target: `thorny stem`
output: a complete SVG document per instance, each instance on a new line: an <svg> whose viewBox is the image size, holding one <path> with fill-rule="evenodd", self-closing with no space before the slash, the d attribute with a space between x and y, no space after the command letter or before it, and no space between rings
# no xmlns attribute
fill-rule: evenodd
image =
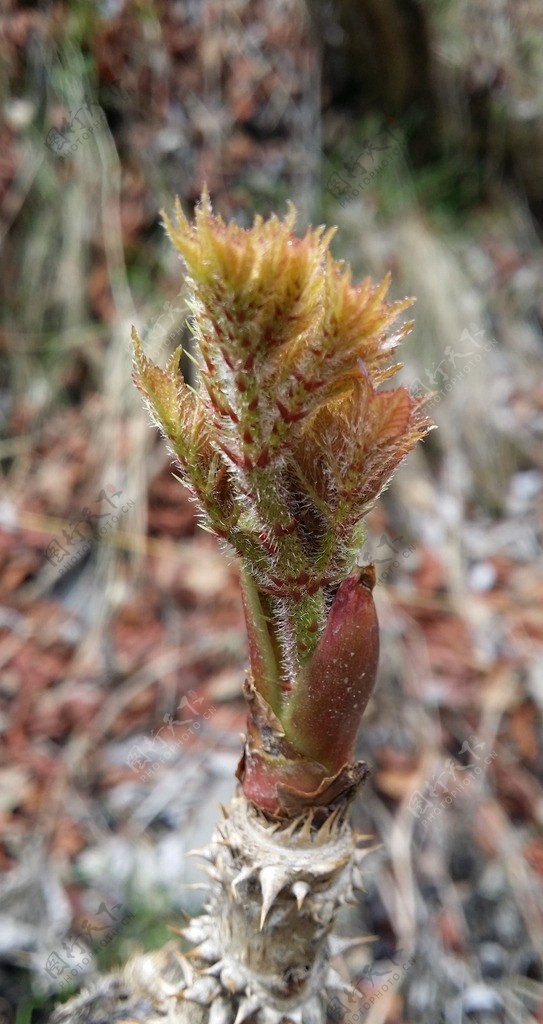
<svg viewBox="0 0 543 1024"><path fill-rule="evenodd" d="M56 1010L49 1024L102 1024L114 1020L146 1024L244 1024L325 1024L329 1007L339 1004L336 993L350 990L331 963L344 948L369 941L370 936L352 940L336 939L332 932L339 907L353 900L354 891L362 887L361 867L368 848L356 848L361 837L354 838L348 820L349 800L343 799L333 811L310 810L288 823L273 823L239 792L225 811L208 846L192 852L203 859L209 880L203 914L193 919L181 933L191 945L190 953L182 955L174 942L158 951L133 957L120 972L98 980L88 991Z"/></svg>

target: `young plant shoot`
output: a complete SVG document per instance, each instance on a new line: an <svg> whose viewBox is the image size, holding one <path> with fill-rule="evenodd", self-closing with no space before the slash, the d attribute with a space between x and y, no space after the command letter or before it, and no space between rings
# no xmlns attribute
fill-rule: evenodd
<svg viewBox="0 0 543 1024"><path fill-rule="evenodd" d="M309 230L302 239L294 234L295 209L283 220L257 218L248 230L214 215L205 191L190 224L177 202L174 219L164 216L167 231L184 263L198 376L193 388L182 379L179 348L163 370L145 356L135 330L135 381L173 454L181 477L192 493L203 523L239 558L249 645L249 666L244 686L248 707L247 735L237 774L239 786L203 856L208 860L209 890L206 912L184 931L196 948L183 956L175 946L132 960L114 982L127 988L126 1016L145 1021L166 1019L195 1024L277 1024L286 1019L304 1024L323 1024L331 995L344 984L331 965L335 913L361 883L359 865L364 852L356 847L349 823L349 807L368 770L354 758L357 729L375 683L380 635L372 593L375 580L373 566L357 567L364 517L407 454L431 427L418 397L388 383L400 366L390 362L398 345L413 324L397 322L412 300L386 301L390 282L353 284L349 268L329 253L333 231ZM56 1022L78 1019L73 1008L57 1011ZM143 991L150 1012L136 1014Z"/></svg>

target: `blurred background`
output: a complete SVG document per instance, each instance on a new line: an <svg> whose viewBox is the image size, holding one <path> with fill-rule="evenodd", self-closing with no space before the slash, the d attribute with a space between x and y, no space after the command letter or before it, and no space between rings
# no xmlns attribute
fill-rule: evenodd
<svg viewBox="0 0 543 1024"><path fill-rule="evenodd" d="M130 327L136 324L149 354L162 363L180 342L188 344L181 267L164 234L158 213L178 196L189 213L207 181L216 211L243 224L295 202L300 232L309 223L338 224L333 253L352 262L355 276L393 274L393 296L416 295L415 328L403 346L402 383L429 396L428 408L439 427L409 459L371 516L361 560L376 560L382 644L379 684L361 729L359 753L373 768L355 811L357 827L382 843L367 862L366 893L344 916L345 935L372 934L375 941L343 955L343 969L360 994L342 1008L344 1024L534 1024L543 1022L543 570L541 550L543 507L543 9L537 0L122 0L22 3L4 0L0 8L0 469L0 1023L40 1024L53 1004L137 949L159 947L201 903L200 876L186 852L204 843L231 791L245 721L241 692L246 650L236 565L197 524L194 510L131 382Z"/></svg>

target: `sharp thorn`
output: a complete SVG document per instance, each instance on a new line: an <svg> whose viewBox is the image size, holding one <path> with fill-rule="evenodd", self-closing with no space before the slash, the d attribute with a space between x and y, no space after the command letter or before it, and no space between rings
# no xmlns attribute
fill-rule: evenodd
<svg viewBox="0 0 543 1024"><path fill-rule="evenodd" d="M259 872L259 878L262 894L262 906L259 929L262 930L267 916L277 896L287 883L289 876L289 870L277 865L269 865L262 868Z"/></svg>
<svg viewBox="0 0 543 1024"><path fill-rule="evenodd" d="M225 961L221 959L204 970L202 973L206 975L210 975L216 977L220 975L223 969Z"/></svg>
<svg viewBox="0 0 543 1024"><path fill-rule="evenodd" d="M322 825L320 831L320 835L326 840L330 839L335 828L341 808L337 807L329 816Z"/></svg>
<svg viewBox="0 0 543 1024"><path fill-rule="evenodd" d="M180 933L185 940L190 943L199 944L209 938L209 928L201 924L200 919L194 919L186 928L181 929Z"/></svg>
<svg viewBox="0 0 543 1024"><path fill-rule="evenodd" d="M374 935L362 936L354 938L345 938L335 935L328 936L328 946L331 957L342 956L348 951L361 945L370 943L376 940L377 936Z"/></svg>
<svg viewBox="0 0 543 1024"><path fill-rule="evenodd" d="M366 834L354 831L353 831L352 835L353 837L353 841L357 844L363 841L372 841L376 838L374 834Z"/></svg>
<svg viewBox="0 0 543 1024"><path fill-rule="evenodd" d="M312 816L307 815L304 820L301 830L300 835L300 839L308 843L311 837L312 827Z"/></svg>
<svg viewBox="0 0 543 1024"><path fill-rule="evenodd" d="M300 818L296 818L286 827L281 831L281 838L284 838L288 840L292 839L293 835L300 825Z"/></svg>
<svg viewBox="0 0 543 1024"><path fill-rule="evenodd" d="M200 975L196 979L191 986L180 993L181 997L187 1000L195 1002L201 1005L209 1005L215 997L220 993L221 989L220 983L216 978Z"/></svg>
<svg viewBox="0 0 543 1024"><path fill-rule="evenodd" d="M198 856L203 858L213 863L214 861L214 856L212 852L209 847L204 847L202 848L195 848L187 851L186 856L190 857L194 857Z"/></svg>
<svg viewBox="0 0 543 1024"><path fill-rule="evenodd" d="M256 1011L260 1008L261 1004L259 997L253 996L249 996L240 1001L236 1017L235 1016L234 1024L243 1024L244 1021Z"/></svg>
<svg viewBox="0 0 543 1024"><path fill-rule="evenodd" d="M204 864L199 866L199 870L203 872L208 875L208 877L215 881L220 880L222 876L212 864Z"/></svg>
<svg viewBox="0 0 543 1024"><path fill-rule="evenodd" d="M233 994L241 992L245 992L247 979L244 971L236 964L229 962L225 966L221 972L220 979L223 986L226 990Z"/></svg>
<svg viewBox="0 0 543 1024"><path fill-rule="evenodd" d="M330 989L352 995L357 995L356 989L345 981L343 977L332 967L328 967L326 982L327 982L327 988Z"/></svg>
<svg viewBox="0 0 543 1024"><path fill-rule="evenodd" d="M236 890L239 885L253 875L255 870L254 868L248 865L244 865L231 882L230 885L230 890L234 898L237 899L238 895Z"/></svg>
<svg viewBox="0 0 543 1024"><path fill-rule="evenodd" d="M363 876L361 872L357 866L353 866L351 874L351 882L355 890L363 892L365 891L364 889Z"/></svg>
<svg viewBox="0 0 543 1024"><path fill-rule="evenodd" d="M378 851L384 847L384 844L380 842L373 845L373 846L362 849L356 849L354 853L354 858L356 863L359 864L370 854L374 853Z"/></svg>
<svg viewBox="0 0 543 1024"><path fill-rule="evenodd" d="M220 957L221 951L213 939L206 938L203 942L191 949L190 952L186 953L187 958L198 958L210 962L216 962Z"/></svg>
<svg viewBox="0 0 543 1024"><path fill-rule="evenodd" d="M306 897L310 891L311 887L308 883L302 880L298 880L291 885L291 890L296 899L298 910L300 910Z"/></svg>
<svg viewBox="0 0 543 1024"><path fill-rule="evenodd" d="M229 1024L233 1021L234 1015L232 1004L229 999L222 997L217 997L212 1003L209 1012L208 1018L209 1024Z"/></svg>

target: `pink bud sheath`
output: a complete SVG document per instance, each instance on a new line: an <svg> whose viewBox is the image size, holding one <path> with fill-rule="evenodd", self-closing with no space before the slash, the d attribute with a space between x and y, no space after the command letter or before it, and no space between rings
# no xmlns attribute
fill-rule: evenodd
<svg viewBox="0 0 543 1024"><path fill-rule="evenodd" d="M375 683L379 652L379 628L372 592L375 581L375 570L372 564L344 580L339 587L318 645L309 663L302 671L281 719L286 735L300 752L322 764L332 771L336 771L353 759L355 742L361 718L371 695Z"/></svg>

